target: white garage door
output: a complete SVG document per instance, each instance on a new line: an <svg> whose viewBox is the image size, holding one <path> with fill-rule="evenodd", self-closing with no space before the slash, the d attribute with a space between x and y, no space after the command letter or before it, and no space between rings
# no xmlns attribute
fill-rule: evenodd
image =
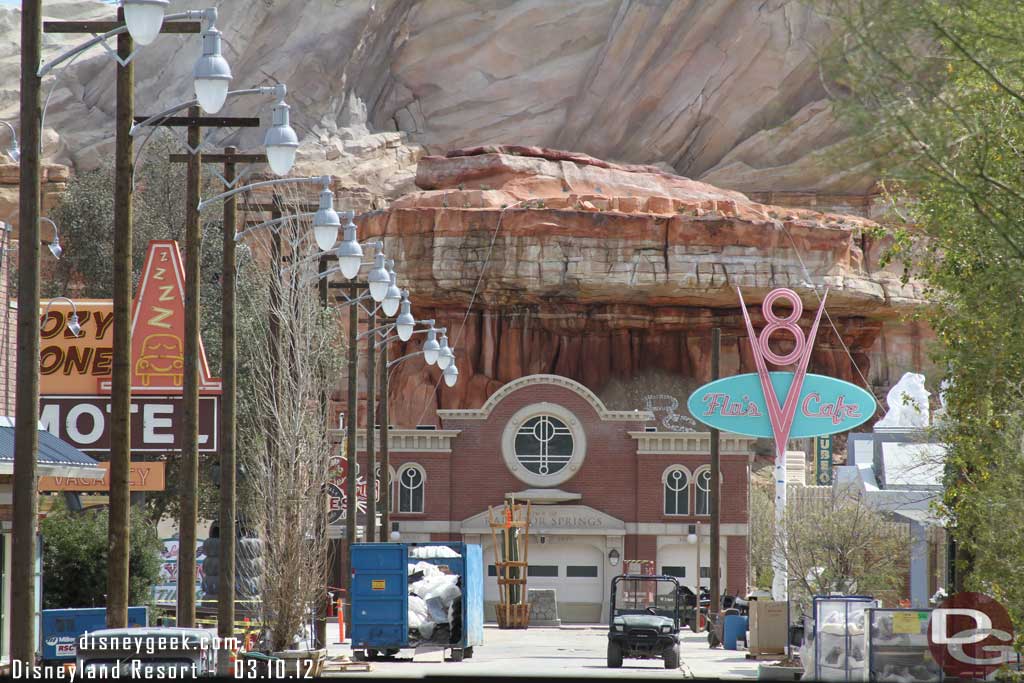
<svg viewBox="0 0 1024 683"><path fill-rule="evenodd" d="M528 550L529 570L527 588L549 588L557 590L557 598L560 603L592 603L601 604L606 590L603 566L604 554L594 546L576 543L531 543ZM485 585L485 601L498 601L497 583L495 579L494 556L489 547L484 549L484 555L488 564L488 575Z"/></svg>

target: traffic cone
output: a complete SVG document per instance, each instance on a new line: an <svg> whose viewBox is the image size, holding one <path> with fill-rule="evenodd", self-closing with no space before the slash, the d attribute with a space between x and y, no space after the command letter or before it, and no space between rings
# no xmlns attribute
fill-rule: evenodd
<svg viewBox="0 0 1024 683"><path fill-rule="evenodd" d="M339 630L339 644L343 644L346 639L346 635L344 613L344 603L341 599L337 599L337 615Z"/></svg>

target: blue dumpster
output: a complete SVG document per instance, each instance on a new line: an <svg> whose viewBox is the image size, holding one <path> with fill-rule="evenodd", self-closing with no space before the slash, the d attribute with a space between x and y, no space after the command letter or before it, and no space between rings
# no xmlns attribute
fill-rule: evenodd
<svg viewBox="0 0 1024 683"><path fill-rule="evenodd" d="M434 543L354 543L351 548L351 641L354 654L360 658L374 658L377 654L392 655L403 649L416 648L420 650L450 650L450 658L457 661L473 655L473 647L483 643L483 570L482 551L479 545L456 542ZM409 565L424 561L439 567L443 573L459 576L457 586L461 589L461 609L452 624L449 643L420 644L410 641L409 610ZM428 558L414 557L415 549L442 545L454 551L460 556Z"/></svg>
<svg viewBox="0 0 1024 683"><path fill-rule="evenodd" d="M78 638L88 631L106 629L106 607L99 608L53 609L42 610L41 618L43 647L42 658L45 662L75 661ZM128 607L128 627L141 627L148 626L148 607Z"/></svg>

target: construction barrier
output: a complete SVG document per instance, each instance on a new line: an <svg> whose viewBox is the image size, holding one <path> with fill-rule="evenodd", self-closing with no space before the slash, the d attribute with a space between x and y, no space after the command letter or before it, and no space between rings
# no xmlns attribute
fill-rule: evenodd
<svg viewBox="0 0 1024 683"><path fill-rule="evenodd" d="M344 602L342 599L338 599L336 603L338 624L339 628L339 644L343 643L346 639L346 634L344 612Z"/></svg>

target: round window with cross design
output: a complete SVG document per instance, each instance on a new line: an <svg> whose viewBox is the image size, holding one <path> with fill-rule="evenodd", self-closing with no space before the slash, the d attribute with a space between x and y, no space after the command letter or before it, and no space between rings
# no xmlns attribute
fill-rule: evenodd
<svg viewBox="0 0 1024 683"><path fill-rule="evenodd" d="M554 486L572 477L578 469L585 454L585 436L578 419L562 406L547 403L528 406L517 413L506 426L503 438L503 456L512 473L521 480L535 486Z"/></svg>
<svg viewBox="0 0 1024 683"><path fill-rule="evenodd" d="M570 461L573 451L573 440L571 431L562 421L548 414L528 419L517 431L515 442L516 459L529 471L541 475L554 474L561 471Z"/></svg>

